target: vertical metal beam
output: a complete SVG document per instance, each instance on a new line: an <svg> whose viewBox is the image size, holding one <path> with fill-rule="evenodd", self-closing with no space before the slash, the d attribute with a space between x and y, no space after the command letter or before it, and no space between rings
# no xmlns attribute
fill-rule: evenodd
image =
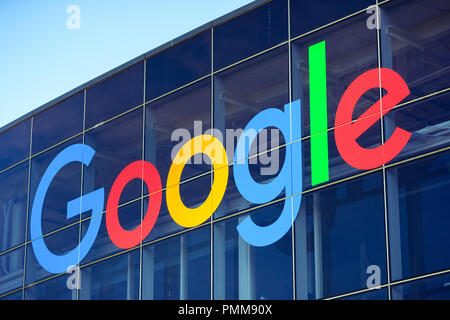
<svg viewBox="0 0 450 320"><path fill-rule="evenodd" d="M314 257L315 279L315 291L317 299L323 298L323 262L322 255L323 251L322 244L322 220L320 192L315 192L313 195L313 201L314 239Z"/></svg>
<svg viewBox="0 0 450 320"><path fill-rule="evenodd" d="M253 276L252 263L252 249L250 245L240 237L238 239L238 274L239 278L238 282L239 286L239 300L246 300L255 299L254 294L254 285L252 277ZM239 223L241 223L245 217L239 217Z"/></svg>
<svg viewBox="0 0 450 320"><path fill-rule="evenodd" d="M91 268L82 268L81 270L80 268L81 282L81 290L79 290L78 298L81 300L91 300L91 279L92 275L91 272Z"/></svg>
<svg viewBox="0 0 450 320"><path fill-rule="evenodd" d="M188 268L188 255L187 248L188 250L187 240L187 236L183 234L180 238L180 296L180 300L184 300L188 299L187 294L187 288L188 282L187 284Z"/></svg>
<svg viewBox="0 0 450 320"><path fill-rule="evenodd" d="M142 257L143 261L142 260L143 269L145 269L145 275L143 272L142 283L142 299L149 300L154 300L154 288L155 258L155 249L154 245L150 246L146 246L143 253Z"/></svg>
<svg viewBox="0 0 450 320"><path fill-rule="evenodd" d="M226 299L226 265L225 261L226 255L226 246L225 227L226 223L217 223L212 226L214 229L214 255L213 259L214 265L214 299L221 300Z"/></svg>
<svg viewBox="0 0 450 320"><path fill-rule="evenodd" d="M135 267L134 267L132 254L127 254L127 260L128 258L127 265L127 300L131 300L135 299L134 293L135 291L135 284L134 279L136 271Z"/></svg>
<svg viewBox="0 0 450 320"><path fill-rule="evenodd" d="M299 212L295 222L293 235L294 239L293 253L295 277L295 298L304 300L308 299L308 270L307 259L308 255L307 248L307 237L306 212ZM306 50L291 43L291 65L292 97L291 101L299 100L304 101L304 86L307 74L301 71L299 67L301 61L304 61Z"/></svg>
<svg viewBox="0 0 450 320"><path fill-rule="evenodd" d="M391 281L391 265L390 261L391 257L395 259L394 266L401 268L400 224L398 206L399 201L398 196L398 181L396 173L396 169L390 171L390 175L383 164L383 185L385 217L385 232L386 254L387 280L389 285ZM392 42L391 38L387 34L387 28L390 24L389 17L387 13L384 9L380 8L375 12L379 15L380 28L377 32L378 60L378 66L380 67L393 69ZM385 143L385 137L389 137L392 133L394 129L394 125L392 120L389 115L382 118L381 123L381 133L382 143ZM380 80L379 97L382 98L382 80L380 75ZM388 298L391 299L391 290L388 286ZM390 246L391 240L394 244L394 248ZM391 235L397 238L389 239ZM399 228L394 230L391 228ZM398 269L394 272L398 273Z"/></svg>

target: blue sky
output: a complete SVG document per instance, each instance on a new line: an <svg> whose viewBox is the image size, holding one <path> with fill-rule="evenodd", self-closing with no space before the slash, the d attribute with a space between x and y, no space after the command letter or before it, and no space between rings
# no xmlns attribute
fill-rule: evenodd
<svg viewBox="0 0 450 320"><path fill-rule="evenodd" d="M72 0L0 0L0 96L0 127L68 91L141 54L252 1L248 0ZM77 5L80 9L80 29L69 29L66 25L67 19L72 15L65 12L70 5Z"/></svg>

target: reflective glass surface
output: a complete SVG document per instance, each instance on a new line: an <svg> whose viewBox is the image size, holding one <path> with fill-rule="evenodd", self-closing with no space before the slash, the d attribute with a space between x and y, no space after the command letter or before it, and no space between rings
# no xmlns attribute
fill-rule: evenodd
<svg viewBox="0 0 450 320"><path fill-rule="evenodd" d="M216 74L214 81L214 128L219 131L227 151L229 162L233 163L233 153L239 137L249 121L257 114L263 110L270 108L284 109L285 104L289 103L289 61L288 48L286 45L261 55L251 60L241 63L234 67ZM285 140L279 129L275 137L268 136L267 143L259 145L252 154L266 151L284 144Z"/></svg>
<svg viewBox="0 0 450 320"><path fill-rule="evenodd" d="M146 100L148 101L179 87L207 75L211 72L211 31L209 30L197 35L147 59L146 74Z"/></svg>
<svg viewBox="0 0 450 320"><path fill-rule="evenodd" d="M287 0L273 0L249 12L214 27L214 70L218 70L229 65L287 40L288 34L288 22Z"/></svg>
<svg viewBox="0 0 450 320"><path fill-rule="evenodd" d="M95 241L92 247L86 256L81 262L82 265L110 256L121 251L122 250L112 242L107 229L106 222L106 213L102 214L102 219L99 231ZM141 200L138 200L118 208L118 214L119 222L122 228L128 231L134 230L139 227L141 220ZM88 219L82 222L82 236L83 238L88 229L92 219Z"/></svg>
<svg viewBox="0 0 450 320"><path fill-rule="evenodd" d="M94 85L86 90L86 128L90 128L102 122L120 114L143 103L144 87L144 63L140 62Z"/></svg>
<svg viewBox="0 0 450 320"><path fill-rule="evenodd" d="M210 250L211 232L210 227L204 227L157 243L143 247L143 267L146 271L143 277L143 299L160 300L186 299L193 300L200 299L205 300L209 300L210 296Z"/></svg>
<svg viewBox="0 0 450 320"><path fill-rule="evenodd" d="M8 186L8 188L4 188L0 194L0 252L21 244L25 241L25 234L27 210L28 166L29 168L28 162L25 162L0 174L0 186Z"/></svg>
<svg viewBox="0 0 450 320"><path fill-rule="evenodd" d="M34 116L33 127L32 154L33 154L52 146L59 142L69 138L76 134L81 133L83 129L84 99L84 90L67 99Z"/></svg>
<svg viewBox="0 0 450 320"><path fill-rule="evenodd" d="M320 299L367 288L369 277L376 271L376 276L379 284L387 283L383 190L381 173L376 173L303 195L301 207L295 225L297 263L296 267L297 291L297 299Z"/></svg>
<svg viewBox="0 0 450 320"><path fill-rule="evenodd" d="M76 300L77 296L76 290L69 290L67 287L67 280L69 275L62 275L44 282L32 286L25 289L25 300Z"/></svg>
<svg viewBox="0 0 450 320"><path fill-rule="evenodd" d="M292 240L290 231L280 240L271 245L263 247L254 247L241 239L235 227L248 215L245 215L214 224L214 299L222 300L253 299L259 300L282 299L292 299L293 294L292 271ZM260 226L270 225L279 215L283 209L284 203L279 203L254 210L249 214L254 222Z"/></svg>
<svg viewBox="0 0 450 320"><path fill-rule="evenodd" d="M21 247L0 255L0 295L13 290L20 288L23 284L24 262L24 257L25 247L21 245Z"/></svg>
<svg viewBox="0 0 450 320"><path fill-rule="evenodd" d="M394 129L397 127L407 131L412 134L407 144L393 161L398 161L410 158L417 155L443 148L448 146L450 142L450 93L444 93L416 102L400 107L389 112L384 118L385 140L390 138Z"/></svg>
<svg viewBox="0 0 450 320"><path fill-rule="evenodd" d="M376 1L374 0L348 0L344 1L326 0L322 0L318 3L313 1L290 0L291 16L291 36L296 36L313 30L335 21L343 18L360 10L366 9L370 6L375 5Z"/></svg>
<svg viewBox="0 0 450 320"><path fill-rule="evenodd" d="M145 136L145 160L150 162L155 165L160 175L163 187L166 186L168 173L172 164L173 160L183 145L187 143L190 139L202 134L211 134L211 83L210 79L205 79L163 98L146 105ZM210 170L209 162L206 162L201 154L190 159L183 171L182 180L190 178L201 174Z"/></svg>
<svg viewBox="0 0 450 320"><path fill-rule="evenodd" d="M0 152L2 155L0 158L0 170L3 170L28 157L30 152L30 141L31 121L32 120L28 119L3 132L0 133Z"/></svg>
<svg viewBox="0 0 450 320"><path fill-rule="evenodd" d="M398 285L392 287L392 300L446 300L450 299L450 274L444 274L440 275L418 280Z"/></svg>
<svg viewBox="0 0 450 320"><path fill-rule="evenodd" d="M450 48L448 44L450 40L450 29L448 25L450 10L450 2L438 0L422 1L414 1L404 0L402 1L390 1L381 7L381 39L382 66L393 69L401 75L406 82L411 93L405 100L409 100L450 87ZM382 86L385 86L382 79Z"/></svg>
<svg viewBox="0 0 450 320"><path fill-rule="evenodd" d="M450 217L448 213L446 198L450 191L450 152L445 152L418 160L396 167L388 169L386 183L389 208L389 218L391 277L393 281L448 269L450 262L450 253L446 250L442 250L442 244L450 242L450 235L448 231L450 227Z"/></svg>
<svg viewBox="0 0 450 320"><path fill-rule="evenodd" d="M388 300L388 289L386 288L382 288L380 289L376 289L369 291L344 297L339 300Z"/></svg>
<svg viewBox="0 0 450 320"><path fill-rule="evenodd" d="M107 260L96 263L80 269L81 277L81 288L79 292L79 300L137 300L139 297L139 272L140 258L139 249L119 255Z"/></svg>
<svg viewBox="0 0 450 320"><path fill-rule="evenodd" d="M79 223L66 228L44 237L44 241L50 252L56 255L63 255L77 248L79 241ZM26 267L25 284L28 285L49 277L54 276L54 274L46 270L39 262L36 258L32 243L28 243L26 250Z"/></svg>
<svg viewBox="0 0 450 320"><path fill-rule="evenodd" d="M50 184L49 188L44 198L42 213L42 232L44 235L48 233L62 228L80 220L78 215L67 220L67 203L81 196L81 176L82 166L80 162L71 162L62 168L56 175ZM69 146L83 142L81 137L77 137L32 158L31 164L30 187L30 194L29 219L31 218L31 214L37 189L45 172L50 164L59 153ZM28 238L30 241L30 232L28 229Z"/></svg>
<svg viewBox="0 0 450 320"><path fill-rule="evenodd" d="M107 199L114 181L122 170L135 161L142 160L142 140L143 136L142 123L143 114L142 109L138 109L122 116L108 123L87 132L85 136L85 143L93 148L96 152L89 166L84 168L83 181L83 195L101 188L105 188L105 210ZM142 179L133 179L127 184L120 197L119 205L142 196Z"/></svg>
<svg viewBox="0 0 450 320"><path fill-rule="evenodd" d="M301 38L292 43L292 89L293 99L300 99L302 103L302 136L308 136L322 131L311 131L311 111L321 107L316 101L320 98L325 99L326 107L326 114L319 120L327 122L326 128L335 128L335 119L338 106L345 91L360 75L372 69L377 67L377 35L376 30L368 29L366 25L367 14L361 13L342 22ZM364 93L358 100L354 108L352 120L355 120L370 108L379 98L379 91L376 87ZM321 65L325 68L324 75L326 83L320 80L320 84L326 92L326 96L322 97L321 89L311 89L311 78L316 77L321 77ZM334 6L341 6L341 2L336 2ZM323 47L316 48L319 44ZM299 5L305 2L299 1Z"/></svg>

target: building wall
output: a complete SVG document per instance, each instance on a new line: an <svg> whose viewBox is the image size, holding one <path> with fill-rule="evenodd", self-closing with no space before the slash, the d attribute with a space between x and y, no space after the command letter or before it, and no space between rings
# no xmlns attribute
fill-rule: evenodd
<svg viewBox="0 0 450 320"><path fill-rule="evenodd" d="M188 39L89 86L0 134L0 297L7 299L310 299L333 298L371 299L450 299L450 253L446 248L450 238L450 214L446 200L450 192L450 7L446 0L380 1L380 28L373 28L371 13L365 10L376 1L322 1L272 0L219 24L214 24ZM301 139L292 143L302 147L303 192L288 198L283 191L263 204L252 204L240 194L233 179L233 162L229 167L229 181L222 203L209 220L197 227L182 228L172 220L164 200L167 188L180 188L183 202L191 208L202 204L208 195L214 175L207 163L186 166L179 186L166 186L173 147L179 143L170 138L175 129L185 128L193 137L209 129L244 128L253 116L268 108L282 108L294 100L302 100ZM30 213L37 187L48 165L61 150L74 143L85 143L97 151L89 167L73 163L63 168L52 183L45 199L42 225L45 243L54 254L62 254L76 247L90 224L89 212L66 220L67 202L99 188L105 188L105 202L115 178L124 167L136 160L146 160L154 164L162 178L163 202L155 227L140 245L127 250L118 249L109 239L104 218L93 247L81 262L81 290L69 290L66 285L69 274L51 274L40 266L34 255L29 229ZM390 68L400 73L412 93L361 136L357 143L366 148L374 148L388 140L395 125L412 133L409 143L391 162L372 170L359 170L347 164L339 154L334 137L336 110L343 93L356 77L375 67ZM252 247L240 238L236 226L248 215L259 225L269 225L278 217L285 203L302 197L300 210L291 230L280 240L266 247ZM326 49L327 129L316 132L310 126L309 47L323 41ZM264 183L277 176L283 165L287 146L283 136L273 133L269 146L256 150L251 168L255 180ZM148 187L137 179L129 182L120 199L119 218L122 227L130 230L139 225L148 208ZM318 138L328 140L329 180L320 184L313 183L311 175L311 141ZM355 109L355 120L385 92L375 87L362 96ZM379 269L380 289L368 289L367 280ZM280 159L279 169L270 167L276 157ZM226 138L224 144L236 142Z"/></svg>

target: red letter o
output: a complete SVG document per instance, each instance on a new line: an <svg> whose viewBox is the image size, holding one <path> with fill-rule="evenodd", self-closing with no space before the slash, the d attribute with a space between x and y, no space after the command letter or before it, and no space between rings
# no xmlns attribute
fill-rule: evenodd
<svg viewBox="0 0 450 320"><path fill-rule="evenodd" d="M136 246L150 233L154 226L159 214L162 200L162 186L160 176L157 170L151 163L144 161L135 161L122 170L114 182L111 189L107 204L106 223L108 234L114 244L119 248L126 249ZM123 229L119 222L118 215L118 207L121 194L126 185L132 180L137 178L141 179L147 184L149 191L149 202L147 211L144 218L139 226L130 231Z"/></svg>

